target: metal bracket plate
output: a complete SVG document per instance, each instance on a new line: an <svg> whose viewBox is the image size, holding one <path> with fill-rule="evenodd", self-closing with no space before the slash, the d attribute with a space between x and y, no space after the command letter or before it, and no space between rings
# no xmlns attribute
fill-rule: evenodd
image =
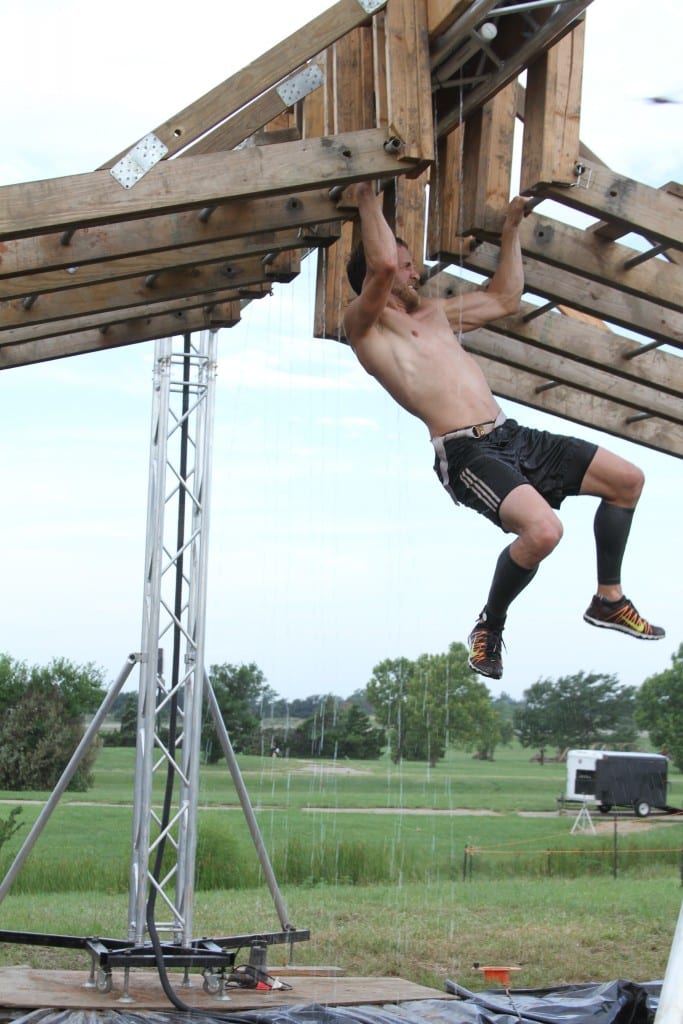
<svg viewBox="0 0 683 1024"><path fill-rule="evenodd" d="M168 148L154 133L150 133L142 139L122 158L110 170L111 175L126 189L130 188L134 185L157 163L167 154Z"/></svg>
<svg viewBox="0 0 683 1024"><path fill-rule="evenodd" d="M290 107L323 84L325 79L322 69L316 63L311 63L278 86L276 90L285 105Z"/></svg>
<svg viewBox="0 0 683 1024"><path fill-rule="evenodd" d="M385 6L387 0L358 0L359 4L367 14L373 14Z"/></svg>

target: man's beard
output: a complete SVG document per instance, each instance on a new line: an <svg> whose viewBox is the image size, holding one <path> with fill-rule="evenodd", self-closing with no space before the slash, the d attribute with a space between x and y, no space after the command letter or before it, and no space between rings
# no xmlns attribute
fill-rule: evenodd
<svg viewBox="0 0 683 1024"><path fill-rule="evenodd" d="M404 304L406 311L410 313L416 310L421 305L421 297L414 288L406 284L396 284L392 290L394 295Z"/></svg>

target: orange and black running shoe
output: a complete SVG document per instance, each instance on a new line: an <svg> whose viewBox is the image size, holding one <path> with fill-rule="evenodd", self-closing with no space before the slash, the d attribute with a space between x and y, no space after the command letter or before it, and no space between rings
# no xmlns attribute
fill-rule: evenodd
<svg viewBox="0 0 683 1024"><path fill-rule="evenodd" d="M665 630L658 626L654 626L641 616L631 601L625 597L616 602L610 602L595 594L589 607L583 615L584 621L598 627L617 630L642 640L657 640L665 637Z"/></svg>
<svg viewBox="0 0 683 1024"><path fill-rule="evenodd" d="M469 647L468 666L476 672L484 676L497 679L501 678L503 673L502 654L503 643L501 630L494 629L487 625L485 618L485 611L479 617L468 639Z"/></svg>

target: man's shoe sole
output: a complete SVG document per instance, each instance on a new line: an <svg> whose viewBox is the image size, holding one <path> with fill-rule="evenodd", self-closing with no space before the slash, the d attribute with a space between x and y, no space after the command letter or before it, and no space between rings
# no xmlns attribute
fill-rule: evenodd
<svg viewBox="0 0 683 1024"><path fill-rule="evenodd" d="M604 628L619 631L625 634L633 637L637 639L651 641L663 639L666 634L652 634L640 633L618 624L595 619L585 614L583 616L584 621L599 628Z"/></svg>
<svg viewBox="0 0 683 1024"><path fill-rule="evenodd" d="M471 670L488 678L501 679L503 674L502 668L499 672L486 671L482 667L474 665L468 658L468 665Z"/></svg>

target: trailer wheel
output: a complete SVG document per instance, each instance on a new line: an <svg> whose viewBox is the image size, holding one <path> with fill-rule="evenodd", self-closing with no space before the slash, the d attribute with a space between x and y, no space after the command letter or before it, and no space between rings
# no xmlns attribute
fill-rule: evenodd
<svg viewBox="0 0 683 1024"><path fill-rule="evenodd" d="M612 808L612 804L602 803L598 807L600 814L608 814Z"/></svg>
<svg viewBox="0 0 683 1024"><path fill-rule="evenodd" d="M640 799L635 802L634 806L635 814L639 817L643 818L649 816L651 808L649 802L643 799Z"/></svg>

